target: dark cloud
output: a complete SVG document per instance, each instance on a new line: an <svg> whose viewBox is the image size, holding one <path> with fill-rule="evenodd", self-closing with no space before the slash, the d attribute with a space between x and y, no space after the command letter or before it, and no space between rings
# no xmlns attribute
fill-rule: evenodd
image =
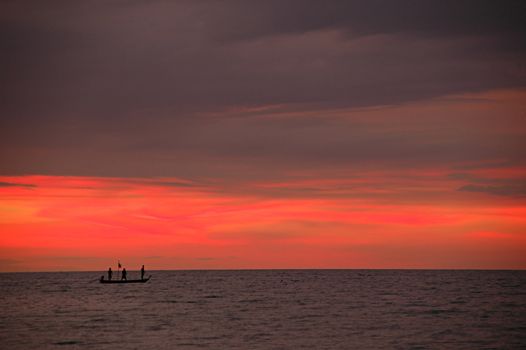
<svg viewBox="0 0 526 350"><path fill-rule="evenodd" d="M19 117L34 116L63 119L82 126L88 117L92 120L183 114L184 111L230 105L282 103L321 103L360 106L394 103L454 92L524 84L524 77L512 71L521 61L501 49L504 40L523 44L524 25L519 15L524 6L519 2L479 2L476 7L470 2L402 2L374 1L369 3L342 1L198 2L112 2L105 7L59 1L43 4L36 2L7 2L2 18L2 62L8 78L3 89L5 113ZM379 37L363 41L359 38L374 34ZM242 43L235 36L244 36Z"/></svg>
<svg viewBox="0 0 526 350"><path fill-rule="evenodd" d="M468 192L476 192L502 196L515 197L521 197L526 196L526 179L522 178L512 177L496 178L498 177L485 177L467 173L453 173L448 175L449 179L469 182L469 184L461 186L457 191ZM491 162L489 165L492 166Z"/></svg>
<svg viewBox="0 0 526 350"><path fill-rule="evenodd" d="M32 188L36 187L36 185L30 184L11 183L8 182L0 182L0 187L17 187Z"/></svg>
<svg viewBox="0 0 526 350"><path fill-rule="evenodd" d="M0 64L3 80L0 90L0 156L2 173L46 173L132 176L193 175L232 165L229 161L262 164L328 161L338 163L368 160L405 160L426 161L487 156L520 158L515 137L498 149L494 143L478 148L478 136L419 129L422 133L388 132L354 122L336 122L324 119L335 109L393 105L434 98L444 95L503 88L518 88L526 86L523 2L517 1L417 1L288 1L135 1L129 2L5 1L0 4ZM278 106L275 113L320 111L316 117L264 119L273 113L234 112L256 106ZM227 172L236 173L243 165L238 164Z"/></svg>
<svg viewBox="0 0 526 350"><path fill-rule="evenodd" d="M155 184L159 186L174 187L193 187L194 185L195 184L180 182L161 182Z"/></svg>
<svg viewBox="0 0 526 350"><path fill-rule="evenodd" d="M472 183L479 184L483 184L497 186L501 185L505 187L526 187L526 179L508 178L499 178L483 177L467 173L454 173L448 175L448 178L455 180L463 180ZM490 162L490 168L492 165Z"/></svg>
<svg viewBox="0 0 526 350"><path fill-rule="evenodd" d="M523 14L526 8L523 2L517 0L498 2L488 0L478 1L476 5L470 0L422 1L409 0L397 1L374 0L365 2L342 0L332 1L310 0L292 0L287 1L263 1L259 2L231 1L227 7L222 4L210 7L214 10L205 13L205 24L208 24L212 35L226 39L242 38L246 39L264 36L306 32L331 28L343 29L353 35L367 35L383 33L409 33L426 36L482 35L487 34L503 36L516 35L516 40L526 33ZM517 41L517 45L524 47L524 43ZM229 23L228 27L223 23Z"/></svg>
<svg viewBox="0 0 526 350"><path fill-rule="evenodd" d="M526 196L526 184L518 185L509 185L493 186L475 185L472 184L463 186L458 189L459 191L470 192L474 192L485 193L493 195L505 196L514 197L522 197Z"/></svg>

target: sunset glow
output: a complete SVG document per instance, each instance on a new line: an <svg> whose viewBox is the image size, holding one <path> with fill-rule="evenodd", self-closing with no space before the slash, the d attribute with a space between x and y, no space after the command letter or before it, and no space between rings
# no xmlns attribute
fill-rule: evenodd
<svg viewBox="0 0 526 350"><path fill-rule="evenodd" d="M523 6L516 1L471 3L425 2L287 1L148 1L107 3L10 1L0 4L0 21L4 33L0 66L4 67L0 104L0 271L105 270L120 260L132 269L145 264L151 269L380 268L526 269L526 83Z"/></svg>
<svg viewBox="0 0 526 350"><path fill-rule="evenodd" d="M144 262L154 268L347 268L526 268L525 247L526 209L523 200L459 191L462 181L449 178L444 171L423 169L418 177L421 181L405 180L403 172L399 172L394 182L390 173L372 171L358 180L310 178L287 182L246 183L233 194L219 184L192 183L173 178L162 179L43 176L1 177L1 248L4 270L29 270L92 269L113 264L116 258L133 266ZM507 174L524 175L510 170ZM405 176L412 178L417 174L413 172Z"/></svg>

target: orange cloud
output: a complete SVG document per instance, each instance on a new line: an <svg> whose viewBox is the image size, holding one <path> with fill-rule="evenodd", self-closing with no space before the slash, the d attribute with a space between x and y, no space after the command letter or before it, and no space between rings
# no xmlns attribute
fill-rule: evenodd
<svg viewBox="0 0 526 350"><path fill-rule="evenodd" d="M242 183L243 191L232 192L218 183L202 184L171 178L162 179L38 176L0 177L0 249L3 270L45 270L104 269L118 259L133 266L145 263L152 268L358 268L377 267L392 268L411 267L434 268L526 268L526 207L521 199L485 196L457 191L460 179L447 177L447 170L424 169L421 173L387 173L380 171L357 174L355 178L311 178L276 182Z"/></svg>

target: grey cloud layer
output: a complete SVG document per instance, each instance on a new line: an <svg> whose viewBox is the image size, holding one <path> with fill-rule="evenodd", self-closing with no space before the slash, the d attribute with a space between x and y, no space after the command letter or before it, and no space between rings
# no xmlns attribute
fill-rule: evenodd
<svg viewBox="0 0 526 350"><path fill-rule="evenodd" d="M187 168L194 157L227 158L250 157L316 160L332 159L337 162L397 157L423 159L425 150L439 158L455 152L456 144L438 146L414 136L395 135L379 136L369 129L361 130L350 124L340 125L301 118L290 127L290 120L279 122L251 122L240 118L217 122L209 114L241 106L282 105L304 110L361 107L396 104L456 93L525 86L524 5L519 1L404 1L400 2L382 1L221 1L137 1L133 2L5 1L0 6L0 65L5 78L0 90L2 172L87 172L114 173L115 159L127 160L122 172L131 176L136 173L171 174L179 172L176 162ZM140 165L161 158L164 165ZM219 113L221 119L228 118L228 113Z"/></svg>
<svg viewBox="0 0 526 350"><path fill-rule="evenodd" d="M131 3L112 2L108 5L67 2L16 2L3 4L2 27L2 64L10 81L3 90L7 112L18 116L39 114L44 115L126 115L132 112L160 112L177 114L180 110L240 104L294 103L336 103L354 106L393 103L453 92L524 84L524 75L517 66L524 44L524 26L519 17L525 7L519 2L465 2L382 2L316 1L146 2ZM359 39L377 33L377 38Z"/></svg>

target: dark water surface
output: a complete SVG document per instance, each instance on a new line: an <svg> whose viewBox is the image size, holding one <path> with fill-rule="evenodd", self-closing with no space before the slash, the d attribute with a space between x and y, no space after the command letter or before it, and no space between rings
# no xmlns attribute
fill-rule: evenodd
<svg viewBox="0 0 526 350"><path fill-rule="evenodd" d="M498 348L513 349L526 348L526 271L334 270L247 270L237 271L154 271L152 280L146 284L104 285L94 280L103 273L1 273L0 349L190 349L194 348L217 349L382 349L473 349ZM137 272L130 272L132 279Z"/></svg>

